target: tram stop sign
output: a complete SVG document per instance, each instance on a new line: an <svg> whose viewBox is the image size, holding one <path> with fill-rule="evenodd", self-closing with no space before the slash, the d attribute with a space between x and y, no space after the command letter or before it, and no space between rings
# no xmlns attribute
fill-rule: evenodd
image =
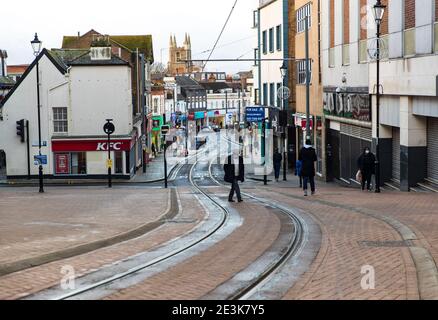
<svg viewBox="0 0 438 320"><path fill-rule="evenodd" d="M104 128L104 132L108 135L110 135L114 133L115 131L115 127L113 123L109 122L105 124L103 130Z"/></svg>

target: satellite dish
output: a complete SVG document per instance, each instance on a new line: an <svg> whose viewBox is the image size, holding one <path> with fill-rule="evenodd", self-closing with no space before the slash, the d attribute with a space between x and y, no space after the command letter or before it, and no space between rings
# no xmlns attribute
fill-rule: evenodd
<svg viewBox="0 0 438 320"><path fill-rule="evenodd" d="M388 47L387 42L383 39L382 38L378 39L377 38L370 41L367 52L368 52L368 55L372 61L376 61L378 58L378 54L380 50L380 59L384 59L388 58ZM379 51L378 49L379 46Z"/></svg>

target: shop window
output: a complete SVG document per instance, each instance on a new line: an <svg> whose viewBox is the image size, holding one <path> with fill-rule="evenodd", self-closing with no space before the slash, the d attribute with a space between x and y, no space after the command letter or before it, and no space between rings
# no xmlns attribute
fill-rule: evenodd
<svg viewBox="0 0 438 320"><path fill-rule="evenodd" d="M123 174L123 152L115 152L115 174Z"/></svg>
<svg viewBox="0 0 438 320"><path fill-rule="evenodd" d="M78 153L72 153L71 156L71 174L76 175L83 175L87 174L86 154L85 152L80 152Z"/></svg>

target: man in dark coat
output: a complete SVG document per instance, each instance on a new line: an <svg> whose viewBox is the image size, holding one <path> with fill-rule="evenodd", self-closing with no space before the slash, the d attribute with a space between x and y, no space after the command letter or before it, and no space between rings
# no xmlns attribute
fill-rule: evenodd
<svg viewBox="0 0 438 320"><path fill-rule="evenodd" d="M375 165L376 159L375 155L371 152L370 148L367 147L359 158L358 161L358 167L361 172L362 176L362 190L365 190L365 185L367 186L367 190L370 191L371 189L371 185L372 175L375 174Z"/></svg>
<svg viewBox="0 0 438 320"><path fill-rule="evenodd" d="M239 184L238 186L238 181L244 182L244 178L245 174L243 158L242 156L236 157L232 157L231 154L228 158L227 162L224 166L225 177L224 178L225 182L231 183L232 187L230 191L229 198L229 202L234 202L233 198L235 192L239 203L243 201L241 196L240 189ZM236 162L238 164L236 167Z"/></svg>
<svg viewBox="0 0 438 320"><path fill-rule="evenodd" d="M273 160L275 176L276 181L279 182L280 171L283 158L277 147L275 150L275 152L273 158Z"/></svg>
<svg viewBox="0 0 438 320"><path fill-rule="evenodd" d="M315 166L315 162L317 161L317 157L315 149L311 145L311 141L306 139L306 143L301 150L299 155L299 159L302 163L302 169L301 171L303 179L303 183L304 195L308 197L308 182L310 182L311 187L312 195L314 195L316 190L315 183L315 177L316 173Z"/></svg>

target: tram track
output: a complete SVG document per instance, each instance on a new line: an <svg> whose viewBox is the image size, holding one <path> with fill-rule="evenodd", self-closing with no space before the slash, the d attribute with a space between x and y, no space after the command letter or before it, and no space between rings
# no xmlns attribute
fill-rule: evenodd
<svg viewBox="0 0 438 320"><path fill-rule="evenodd" d="M277 209L290 220L294 227L294 232L287 246L281 250L282 254L276 260L271 262L267 268L258 274L253 280L241 285L239 289L225 297L229 300L245 300L250 299L253 295L262 290L263 287L269 284L287 264L290 261L297 257L303 250L308 240L308 228L307 224L295 211L280 205L272 203L272 201L265 200L246 192L242 192L242 195L262 205ZM228 189L225 185L218 181L212 172L212 162L210 162L208 170L210 178L219 186L224 187ZM221 288L215 291L206 296L208 298L215 298L221 290ZM287 287L278 290L278 292L286 292ZM239 274L234 277L239 279Z"/></svg>
<svg viewBox="0 0 438 320"><path fill-rule="evenodd" d="M81 295L89 293L102 287L107 286L116 282L122 280L161 263L171 259L186 252L200 244L214 235L226 224L229 215L229 211L209 194L205 191L194 181L193 176L196 165L200 162L200 158L190 166L189 177L189 181L193 189L205 197L222 212L222 216L219 222L208 233L184 246L152 260L129 269L126 271L113 275L102 280L85 286L81 286L80 288L52 296L48 293L43 293L42 295L38 293L25 298L26 299L39 299L39 297L44 297L44 299L57 300L62 300L73 299ZM173 179L174 180L179 172L186 164L182 164L175 168Z"/></svg>

